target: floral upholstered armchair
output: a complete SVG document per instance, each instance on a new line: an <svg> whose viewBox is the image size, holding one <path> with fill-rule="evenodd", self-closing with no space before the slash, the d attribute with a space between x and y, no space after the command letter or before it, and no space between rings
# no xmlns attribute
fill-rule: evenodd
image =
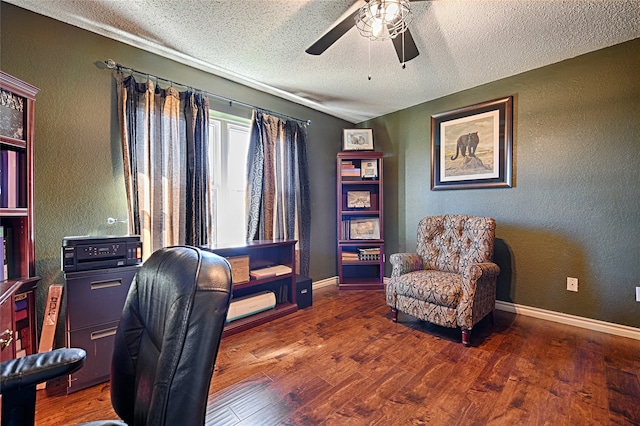
<svg viewBox="0 0 640 426"><path fill-rule="evenodd" d="M460 327L462 331L462 343L466 346L470 346L470 336L473 326L486 316L492 314L495 306L497 277L500 271L499 267L492 262L496 221L492 218L463 215L444 215L423 218L418 225L417 244L417 253L397 253L390 256L392 271L391 279L386 288L386 302L392 308L393 321L397 323L398 311L438 325L453 328Z"/></svg>

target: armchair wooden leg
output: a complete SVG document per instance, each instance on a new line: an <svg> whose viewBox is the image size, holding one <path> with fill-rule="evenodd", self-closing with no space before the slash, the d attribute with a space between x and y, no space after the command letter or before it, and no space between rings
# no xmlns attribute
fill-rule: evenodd
<svg viewBox="0 0 640 426"><path fill-rule="evenodd" d="M471 346L470 345L471 335L471 330L464 328L462 328L462 344L467 347Z"/></svg>
<svg viewBox="0 0 640 426"><path fill-rule="evenodd" d="M391 309L392 315L392 320L397 323L398 319L398 310L394 308Z"/></svg>

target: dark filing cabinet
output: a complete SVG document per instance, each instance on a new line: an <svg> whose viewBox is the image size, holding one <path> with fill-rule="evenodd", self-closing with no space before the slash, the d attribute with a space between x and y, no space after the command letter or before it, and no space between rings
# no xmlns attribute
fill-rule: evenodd
<svg viewBox="0 0 640 426"><path fill-rule="evenodd" d="M72 254L81 259L75 259L76 271L68 271L64 273L65 283L64 297L67 309L66 322L66 339L67 347L83 348L87 353L85 364L80 370L70 375L67 394L109 380L114 340L124 304L132 281L140 266L141 260L141 250L124 250L130 254L121 254L120 246L128 244L111 238L66 241L63 245L63 263L66 256L68 270ZM123 256L133 256L129 261L118 262L117 258ZM82 259L83 255L87 258L85 263Z"/></svg>
<svg viewBox="0 0 640 426"><path fill-rule="evenodd" d="M296 280L297 296L296 298L299 309L303 309L307 307L312 306L312 280L309 278L301 275L297 275Z"/></svg>

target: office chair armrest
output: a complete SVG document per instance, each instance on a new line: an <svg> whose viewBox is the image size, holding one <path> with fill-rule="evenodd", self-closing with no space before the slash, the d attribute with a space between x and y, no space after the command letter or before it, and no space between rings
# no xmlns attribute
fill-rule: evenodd
<svg viewBox="0 0 640 426"><path fill-rule="evenodd" d="M62 348L51 351L32 355L3 362L0 365L1 380L0 381L0 394L25 388L63 375L71 373L83 366L86 357L86 353L83 349L73 348Z"/></svg>

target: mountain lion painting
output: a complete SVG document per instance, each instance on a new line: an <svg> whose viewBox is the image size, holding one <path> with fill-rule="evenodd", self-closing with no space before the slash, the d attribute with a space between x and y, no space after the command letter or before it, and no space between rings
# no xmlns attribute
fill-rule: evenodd
<svg viewBox="0 0 640 426"><path fill-rule="evenodd" d="M466 134L459 137L457 141L456 154L450 158L455 161L460 153L464 157L466 157L467 148L470 157L475 157L475 153L477 146L479 142L478 131Z"/></svg>

